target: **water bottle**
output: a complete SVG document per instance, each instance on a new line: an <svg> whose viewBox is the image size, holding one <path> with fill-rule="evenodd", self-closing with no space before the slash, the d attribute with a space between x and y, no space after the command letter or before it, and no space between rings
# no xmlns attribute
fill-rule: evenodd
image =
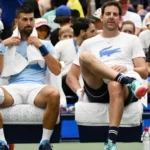
<svg viewBox="0 0 150 150"><path fill-rule="evenodd" d="M149 131L149 127L146 127L142 135L141 139L143 142L143 150L150 150L150 138Z"/></svg>

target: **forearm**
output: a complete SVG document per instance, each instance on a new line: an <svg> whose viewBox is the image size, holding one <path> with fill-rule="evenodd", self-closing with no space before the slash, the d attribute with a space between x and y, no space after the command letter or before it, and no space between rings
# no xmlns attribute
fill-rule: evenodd
<svg viewBox="0 0 150 150"><path fill-rule="evenodd" d="M147 63L147 65L148 75L150 75L150 63Z"/></svg>
<svg viewBox="0 0 150 150"><path fill-rule="evenodd" d="M3 57L5 56L1 55L0 56L0 75L2 73L3 67Z"/></svg>
<svg viewBox="0 0 150 150"><path fill-rule="evenodd" d="M146 67L135 67L134 70L136 72L144 79L146 79L148 76L148 71Z"/></svg>
<svg viewBox="0 0 150 150"><path fill-rule="evenodd" d="M91 0L87 0L87 16L91 16Z"/></svg>
<svg viewBox="0 0 150 150"><path fill-rule="evenodd" d="M3 62L4 58L5 48L4 44L1 43L0 46L0 74L2 72L3 68Z"/></svg>
<svg viewBox="0 0 150 150"><path fill-rule="evenodd" d="M49 69L53 74L58 75L60 74L61 70L61 65L57 59L56 59L52 56L44 45L40 45L36 47L39 47L39 50L44 58Z"/></svg>
<svg viewBox="0 0 150 150"><path fill-rule="evenodd" d="M57 60L52 56L50 54L46 54L48 55L44 56L44 58L49 69L53 74L58 75L60 74L61 70L61 65L58 60Z"/></svg>
<svg viewBox="0 0 150 150"><path fill-rule="evenodd" d="M78 92L76 91L81 88L79 81L80 80L76 77L71 75L68 75L66 79L67 86L68 85L74 93Z"/></svg>

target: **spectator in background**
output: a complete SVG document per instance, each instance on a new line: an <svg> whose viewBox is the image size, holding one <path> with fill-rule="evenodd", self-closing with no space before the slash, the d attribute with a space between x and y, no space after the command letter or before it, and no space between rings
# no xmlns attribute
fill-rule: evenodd
<svg viewBox="0 0 150 150"><path fill-rule="evenodd" d="M55 3L57 7L61 6L62 5L67 5L68 0L55 0Z"/></svg>
<svg viewBox="0 0 150 150"><path fill-rule="evenodd" d="M1 35L3 31L4 27L2 21L0 19L0 44L2 40L1 38Z"/></svg>
<svg viewBox="0 0 150 150"><path fill-rule="evenodd" d="M50 11L47 12L41 17L44 18L48 21L49 25L51 28L51 32L52 32L56 29L60 27L59 24L55 23L54 20L56 17L56 8L59 6L57 5L55 0L51 0L51 7Z"/></svg>
<svg viewBox="0 0 150 150"><path fill-rule="evenodd" d="M140 40L144 51L146 55L147 66L148 72L148 93L150 93L150 17L146 19L146 22L147 30L142 31L139 35Z"/></svg>
<svg viewBox="0 0 150 150"><path fill-rule="evenodd" d="M85 16L91 16L91 0L79 0L80 4L82 5L83 11Z"/></svg>
<svg viewBox="0 0 150 150"><path fill-rule="evenodd" d="M50 34L50 26L48 24L47 20L43 18L39 18L35 19L35 27L37 31L38 35L38 38L44 40L48 39L48 38Z"/></svg>
<svg viewBox="0 0 150 150"><path fill-rule="evenodd" d="M137 12L138 12L142 9L144 9L144 6L142 4L138 4L137 7Z"/></svg>
<svg viewBox="0 0 150 150"><path fill-rule="evenodd" d="M78 52L78 48L79 48L83 41L96 35L95 28L94 24L93 23L90 19L86 18L78 18L74 24L73 23L72 27L74 31L74 36L76 36L72 39L71 39L60 41L56 44L54 50L55 48L56 55L59 61L63 61L65 65L65 66L62 71L62 85L65 95L71 95L73 94L69 87L66 84L66 76L68 72L69 71L72 64L72 62Z"/></svg>
<svg viewBox="0 0 150 150"><path fill-rule="evenodd" d="M38 4L37 0L23 0L25 1L24 4L28 4L29 5L33 8L34 12L34 17L36 18L40 18L41 16Z"/></svg>
<svg viewBox="0 0 150 150"><path fill-rule="evenodd" d="M80 17L80 14L78 10L74 9L72 10L71 11L71 24L74 24L76 20Z"/></svg>
<svg viewBox="0 0 150 150"><path fill-rule="evenodd" d="M133 22L131 21L126 21L124 22L123 23L121 29L121 31L129 34L133 34L134 36L135 32L135 26Z"/></svg>
<svg viewBox="0 0 150 150"><path fill-rule="evenodd" d="M71 10L74 9L78 10L80 14L80 17L84 17L84 15L82 7L79 1L80 0L68 0L67 5Z"/></svg>
<svg viewBox="0 0 150 150"><path fill-rule="evenodd" d="M143 20L142 26L143 30L147 30L148 29L147 26L147 19L150 18L150 12L148 12L145 16Z"/></svg>
<svg viewBox="0 0 150 150"><path fill-rule="evenodd" d="M92 17L92 20L93 18L95 22L94 22L97 32L97 33L102 32L103 27L103 23L100 18L101 14L101 8L100 8L96 10Z"/></svg>
<svg viewBox="0 0 150 150"><path fill-rule="evenodd" d="M0 21L1 19L2 10L0 6L0 8Z"/></svg>
<svg viewBox="0 0 150 150"><path fill-rule="evenodd" d="M59 36L58 34L59 37L60 42L61 40L70 39L72 39L74 36L74 30L69 26L63 26L65 27L61 27L59 31ZM67 54L66 53L66 55L67 55Z"/></svg>
<svg viewBox="0 0 150 150"><path fill-rule="evenodd" d="M51 9L51 0L37 0L38 2L39 9L40 11L40 15L42 16L48 11ZM30 1L31 0L29 0L29 1Z"/></svg>
<svg viewBox="0 0 150 150"><path fill-rule="evenodd" d="M141 17L136 13L135 13L128 11L129 1L130 0L117 0L115 1L119 1L120 5L121 3L122 11L122 23L125 21L132 21L135 25L136 28L135 35L139 35L140 31L141 33L142 24Z"/></svg>
<svg viewBox="0 0 150 150"><path fill-rule="evenodd" d="M139 36L143 49L146 55L149 49L150 43L150 17L146 19L146 25L148 30L145 30L140 33Z"/></svg>
<svg viewBox="0 0 150 150"><path fill-rule="evenodd" d="M62 5L60 6L56 9L56 19L55 17L54 22L59 24L61 28L62 27L68 25L72 24L71 23L71 12L70 8L66 7L68 6ZM55 29L52 33L51 31L51 34L50 39L53 45L55 46L58 41L59 41L58 36L58 35L60 28Z"/></svg>
<svg viewBox="0 0 150 150"><path fill-rule="evenodd" d="M12 34L12 26L15 16L15 12L18 7L24 3L24 0L1 0L1 8L2 10L1 19L4 25L4 29L2 34L1 37L3 39L5 39L11 36Z"/></svg>

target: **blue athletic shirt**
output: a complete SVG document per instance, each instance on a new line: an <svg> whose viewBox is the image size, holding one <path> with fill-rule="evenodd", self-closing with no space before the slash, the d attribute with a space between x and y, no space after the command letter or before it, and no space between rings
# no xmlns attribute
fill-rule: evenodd
<svg viewBox="0 0 150 150"><path fill-rule="evenodd" d="M30 65L30 63L21 73L14 75L10 76L9 80L9 84L14 84L18 83L16 84L28 83L32 83L45 84L45 78L47 66L46 63L44 68L42 68L38 65L40 64L34 64ZM27 55L26 51L27 47L28 46L27 41L21 41L19 47L18 45L17 52L19 53L25 58L27 59ZM41 39L42 44L44 44L50 53L51 55L55 57L54 49L53 48L52 44L48 41L42 41Z"/></svg>

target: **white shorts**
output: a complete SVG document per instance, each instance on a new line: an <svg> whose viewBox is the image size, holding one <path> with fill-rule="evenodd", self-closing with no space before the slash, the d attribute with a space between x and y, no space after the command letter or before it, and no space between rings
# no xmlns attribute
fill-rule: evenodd
<svg viewBox="0 0 150 150"><path fill-rule="evenodd" d="M35 98L40 91L46 86L48 85L36 84L32 83L28 84L29 83L25 84L27 83L23 84L13 84L2 86L13 98L14 100L14 104L12 105L23 104L34 104L34 102Z"/></svg>

